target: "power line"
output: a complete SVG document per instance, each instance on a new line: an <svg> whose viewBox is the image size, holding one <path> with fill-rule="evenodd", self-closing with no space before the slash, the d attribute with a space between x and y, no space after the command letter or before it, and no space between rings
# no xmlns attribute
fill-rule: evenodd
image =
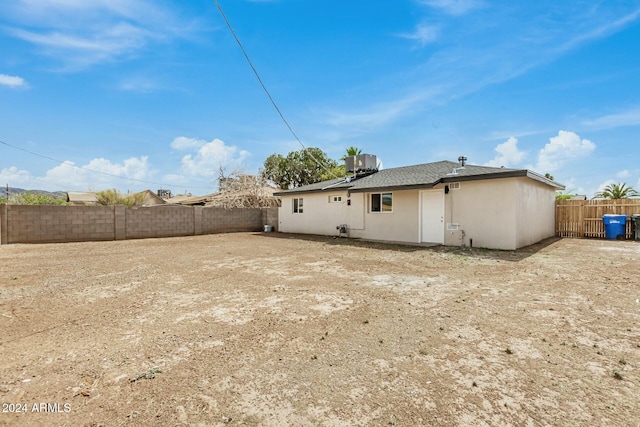
<svg viewBox="0 0 640 427"><path fill-rule="evenodd" d="M188 189L188 188L205 189L209 189L212 187L199 187L180 185L160 183L156 182L138 179L109 173L92 169L82 166L78 166L67 161L63 161L19 147L0 140L0 144L25 152L35 156L39 157L61 164L65 164L73 167L77 169L85 170L94 173L122 179L165 187L178 187Z"/></svg>
<svg viewBox="0 0 640 427"><path fill-rule="evenodd" d="M338 177L314 156L312 152L308 150L306 146L302 142L286 119L265 85L249 57L241 42L237 36L230 23L223 11L218 1L219 0L214 0L215 4L218 9L228 28L241 50L245 58L256 77L259 83L269 99L271 103L286 126L290 132L303 149L307 151L313 160L333 177Z"/></svg>

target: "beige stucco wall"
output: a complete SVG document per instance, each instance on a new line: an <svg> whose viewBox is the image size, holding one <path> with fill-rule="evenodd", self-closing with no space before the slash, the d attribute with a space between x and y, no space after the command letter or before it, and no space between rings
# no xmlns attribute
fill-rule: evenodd
<svg viewBox="0 0 640 427"><path fill-rule="evenodd" d="M555 190L537 181L520 179L518 182L518 194L516 215L517 240L516 244L518 248L530 245L544 239L555 235Z"/></svg>
<svg viewBox="0 0 640 427"><path fill-rule="evenodd" d="M513 250L535 243L543 239L554 235L555 219L555 189L526 177L460 182L460 190L451 190L445 197L445 229L447 223L457 223L464 232L463 238L461 232L445 230L445 245L453 246L462 244L469 245L472 238L474 247Z"/></svg>
<svg viewBox="0 0 640 427"><path fill-rule="evenodd" d="M375 240L408 242L417 243L419 238L419 200L417 191L413 190L407 190L403 191L392 191L393 197L393 212L369 212L368 204L370 199L370 193L357 193L351 194L362 198L364 216L364 226L362 230L350 230L350 236Z"/></svg>
<svg viewBox="0 0 640 427"><path fill-rule="evenodd" d="M354 193L347 197L347 191L337 191L318 194L309 194L293 196L282 196L282 204L279 210L279 231L293 233L300 233L326 235L338 235L336 227L341 224L347 224L350 237L392 241L418 242L418 196L416 191L393 191L393 212L387 213L370 213L368 207L369 193ZM293 213L293 201L295 197L303 197L303 214ZM328 202L333 195L341 195L344 200L340 203ZM350 205L346 204L348 199L352 201Z"/></svg>
<svg viewBox="0 0 640 427"><path fill-rule="evenodd" d="M444 195L444 185L437 186L433 189L442 191L445 207L443 228L444 244L448 246L470 245L473 239L473 247L512 250L529 245L554 235L555 192L553 188L525 177L509 178L460 182L460 188ZM279 213L280 231L326 235L337 235L336 225L346 223L349 227L349 237L415 243L420 241L420 190L393 191L393 213L370 213L368 207L371 193L354 193L350 195L351 205L329 203L327 197L340 194L346 202L346 192L339 192L302 195L304 202L304 214L293 214L292 196L283 196ZM447 230L447 224L458 224L459 231Z"/></svg>
<svg viewBox="0 0 640 427"><path fill-rule="evenodd" d="M338 235L337 225L346 223L347 217L347 208L355 208L355 206L347 206L347 195L346 191L336 191L292 196L282 196L281 201L281 205L278 211L279 231L290 233L300 233L324 235ZM303 198L303 213L293 213L293 198ZM330 198L334 196L342 196L342 202L329 202Z"/></svg>
<svg viewBox="0 0 640 427"><path fill-rule="evenodd" d="M461 182L459 189L450 191L445 196L445 245L452 246L458 246L462 244L469 246L472 238L474 247L501 249L516 249L516 216L517 178L506 178L483 181L469 181ZM461 231L451 231L446 229L449 223L459 225Z"/></svg>

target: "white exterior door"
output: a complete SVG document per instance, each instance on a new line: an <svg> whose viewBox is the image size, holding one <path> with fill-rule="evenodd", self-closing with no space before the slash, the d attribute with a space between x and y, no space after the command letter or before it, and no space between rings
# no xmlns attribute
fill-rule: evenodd
<svg viewBox="0 0 640 427"><path fill-rule="evenodd" d="M420 192L420 242L437 243L444 244L444 194L442 190L429 190Z"/></svg>

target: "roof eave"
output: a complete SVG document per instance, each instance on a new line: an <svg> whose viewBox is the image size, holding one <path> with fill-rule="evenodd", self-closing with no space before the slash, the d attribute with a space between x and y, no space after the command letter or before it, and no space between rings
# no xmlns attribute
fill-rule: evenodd
<svg viewBox="0 0 640 427"><path fill-rule="evenodd" d="M279 192L274 192L273 195L276 196L283 196L304 194L328 192L343 191L350 191L350 186L339 187L333 186L335 187L313 189L307 190L302 189L298 190L298 189L287 190Z"/></svg>
<svg viewBox="0 0 640 427"><path fill-rule="evenodd" d="M447 175L433 182L427 182L415 184L403 185L373 186L367 186L359 187L355 186L331 187L331 190L342 190L351 193L358 193L382 191L394 191L424 189L432 188L440 184L444 184L452 182L473 181L508 178L525 177L532 179L557 189L562 190L566 187L532 171L524 169L516 169L518 170L499 171L491 173L485 173L469 175L465 175L455 174ZM301 190L294 189L273 193L277 196L307 194L325 192L329 190L326 188L319 188L317 189L308 190L300 189Z"/></svg>

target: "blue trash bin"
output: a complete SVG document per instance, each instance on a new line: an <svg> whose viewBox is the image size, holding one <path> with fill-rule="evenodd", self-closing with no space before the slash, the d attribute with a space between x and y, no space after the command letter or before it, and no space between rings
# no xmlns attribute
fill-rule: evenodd
<svg viewBox="0 0 640 427"><path fill-rule="evenodd" d="M605 238L610 240L614 240L619 239L624 240L626 232L626 215L606 214L602 216L605 232Z"/></svg>

